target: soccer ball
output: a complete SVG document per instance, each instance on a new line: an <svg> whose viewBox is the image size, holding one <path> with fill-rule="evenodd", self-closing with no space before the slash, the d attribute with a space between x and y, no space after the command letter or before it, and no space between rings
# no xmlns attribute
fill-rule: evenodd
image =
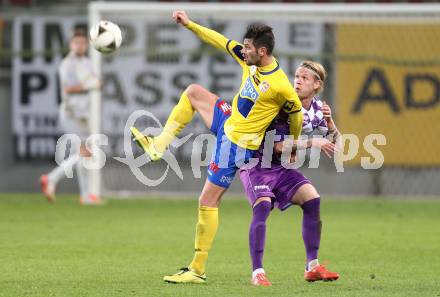
<svg viewBox="0 0 440 297"><path fill-rule="evenodd" d="M122 35L119 26L109 21L102 20L97 24L91 28L90 33L90 42L93 47L98 51L105 54L111 53L120 47L122 40Z"/></svg>

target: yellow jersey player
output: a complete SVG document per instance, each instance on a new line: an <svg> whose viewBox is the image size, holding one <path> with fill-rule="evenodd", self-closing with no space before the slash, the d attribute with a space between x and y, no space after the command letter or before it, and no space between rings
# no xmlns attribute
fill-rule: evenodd
<svg viewBox="0 0 440 297"><path fill-rule="evenodd" d="M191 85L183 92L179 101L172 111L161 134L153 138L142 134L132 126L131 131L136 141L153 160L159 160L170 143L192 119L196 110L206 125L217 137L217 143L208 170L208 177L199 199L199 211L198 222L196 226L195 255L189 267L181 269L178 273L164 277L165 281L173 283L202 283L206 281L205 264L218 227L218 207L222 196L230 185L238 168L252 157L262 142L266 129L282 108L288 114L290 122L290 135L296 138L301 134L302 120L301 103L287 76L281 68L278 62L272 55L275 42L272 28L263 24L253 24L248 27L242 44L234 40L229 40L219 33L192 22L184 11L175 11L172 16L176 23L182 25L196 34L200 39L232 56L242 67L242 81L239 92L235 95L231 106L216 95L197 85Z"/></svg>

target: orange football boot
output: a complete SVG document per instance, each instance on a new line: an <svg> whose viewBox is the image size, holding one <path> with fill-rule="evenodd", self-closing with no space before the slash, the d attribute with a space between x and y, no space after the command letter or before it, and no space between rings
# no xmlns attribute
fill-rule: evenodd
<svg viewBox="0 0 440 297"><path fill-rule="evenodd" d="M56 199L55 196L55 188L54 184L50 182L48 176L46 175L42 175L40 178L40 184L42 193L43 193L48 201L48 202L53 203L54 203Z"/></svg>
<svg viewBox="0 0 440 297"><path fill-rule="evenodd" d="M266 273L258 273L251 281L252 284L256 286L272 286L272 284L268 279L265 274Z"/></svg>
<svg viewBox="0 0 440 297"><path fill-rule="evenodd" d="M315 266L312 270L304 272L304 277L306 281L311 282L322 280L325 281L334 281L338 279L339 279L339 274L336 272L332 272L327 269L324 265L320 265Z"/></svg>

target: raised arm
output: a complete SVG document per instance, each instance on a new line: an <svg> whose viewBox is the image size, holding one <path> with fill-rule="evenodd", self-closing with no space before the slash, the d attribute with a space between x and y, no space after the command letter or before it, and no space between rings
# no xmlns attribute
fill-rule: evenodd
<svg viewBox="0 0 440 297"><path fill-rule="evenodd" d="M244 60L241 50L244 46L234 40L227 39L226 37L219 33L211 29L202 26L190 20L185 11L174 11L173 14L173 18L176 23L184 26L188 29L195 33L200 39L214 47L223 51L229 54L236 59L238 63L243 64Z"/></svg>

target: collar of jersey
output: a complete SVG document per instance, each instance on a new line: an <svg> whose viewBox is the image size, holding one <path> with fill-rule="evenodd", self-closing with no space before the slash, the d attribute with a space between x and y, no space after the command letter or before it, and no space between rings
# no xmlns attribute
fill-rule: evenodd
<svg viewBox="0 0 440 297"><path fill-rule="evenodd" d="M262 67L258 67L258 70L260 74L264 75L268 75L273 73L276 71L280 68L278 61L274 58L271 64Z"/></svg>
<svg viewBox="0 0 440 297"><path fill-rule="evenodd" d="M307 110L306 108L302 107L303 112L304 111L308 111L306 112L310 111L310 109L314 108L313 106L314 104L318 99L315 95L312 99L310 106L311 107Z"/></svg>

